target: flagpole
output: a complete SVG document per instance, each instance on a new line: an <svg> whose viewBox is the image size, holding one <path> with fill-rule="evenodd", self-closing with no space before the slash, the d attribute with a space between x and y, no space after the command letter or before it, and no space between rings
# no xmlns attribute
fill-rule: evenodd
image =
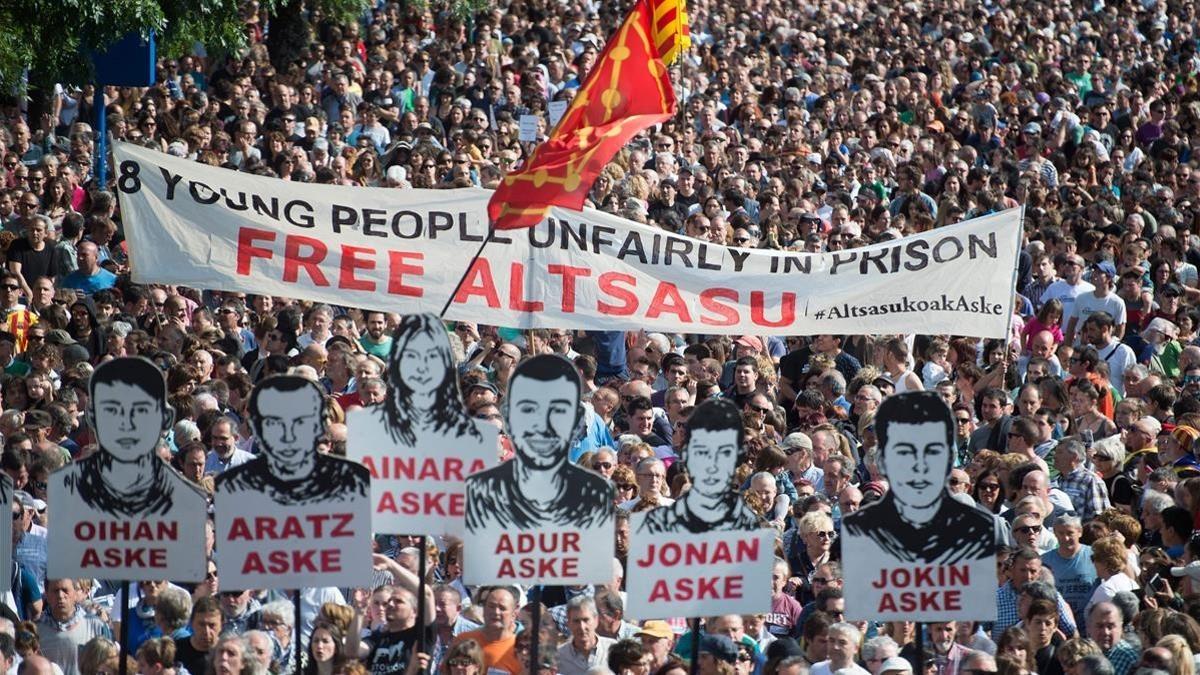
<svg viewBox="0 0 1200 675"><path fill-rule="evenodd" d="M465 282L467 277L482 254L492 235L492 228L490 224L476 253L472 256L460 278L449 295L438 317L444 319L446 314L459 290Z"/></svg>

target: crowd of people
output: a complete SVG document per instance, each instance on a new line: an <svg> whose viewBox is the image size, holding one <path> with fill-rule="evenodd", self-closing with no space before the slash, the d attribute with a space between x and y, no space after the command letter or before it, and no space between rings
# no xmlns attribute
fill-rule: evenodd
<svg viewBox="0 0 1200 675"><path fill-rule="evenodd" d="M139 580L125 597L106 579L47 579L46 537L55 513L46 493L49 474L97 449L84 417L92 368L114 357L143 355L162 367L177 420L158 450L185 477L212 493L214 476L254 456L245 406L255 381L289 371L317 379L327 391L325 452L346 454L345 412L388 399L385 365L399 316L290 299L131 282L118 200L94 179L98 163L92 88L57 87L39 118L18 98L0 102L0 240L6 255L0 279L0 467L14 482L11 591L0 605L0 672L113 675L124 657L131 673L370 673L683 675L695 647L702 675L958 675L1194 675L1200 658L1200 459L1200 263L1196 7L1182 2L870 3L859 0L689 2L693 47L672 72L680 115L636 137L603 171L590 191L589 205L642 223L728 246L827 252L893 239L1017 205L1025 209L1011 336L1005 341L942 335L900 335L883 320L874 336L713 336L508 329L462 322L451 324L465 405L472 416L501 427L508 376L524 357L553 352L573 360L585 380L590 424L571 459L611 480L619 512L613 578L608 585L540 588L539 659L531 662L530 588L464 586L461 543L377 536L373 587L303 589L300 626L284 593L222 590L215 562L199 585ZM619 4L506 0L465 20L433 3L377 2L356 21L338 25L313 10L309 47L291 63L272 63L266 42L271 23L253 0L242 3L248 48L235 55L160 59L155 87L105 89L105 115L110 137L215 166L292 181L392 189L495 187L534 147L519 140L519 121L573 95L624 14ZM847 616L839 541L842 518L887 494L873 417L887 396L920 389L937 391L954 414L957 442L947 493L994 515L1006 540L997 560L996 618L991 622L867 623ZM735 480L745 502L778 536L769 613L707 617L696 635L684 620L629 622L622 593L630 514L669 504L688 489L690 478L678 460L694 406L711 397L728 398L742 411L745 439ZM418 616L416 572L427 557L432 603ZM114 641L124 615L130 638L123 651Z"/></svg>

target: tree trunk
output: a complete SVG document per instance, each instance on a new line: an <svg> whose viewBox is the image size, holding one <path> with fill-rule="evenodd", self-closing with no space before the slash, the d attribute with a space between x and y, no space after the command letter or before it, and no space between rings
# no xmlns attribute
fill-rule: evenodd
<svg viewBox="0 0 1200 675"><path fill-rule="evenodd" d="M309 25L303 13L303 0L285 0L270 19L269 33L266 41L271 62L279 74L288 73L289 65L294 64L304 55L309 39Z"/></svg>

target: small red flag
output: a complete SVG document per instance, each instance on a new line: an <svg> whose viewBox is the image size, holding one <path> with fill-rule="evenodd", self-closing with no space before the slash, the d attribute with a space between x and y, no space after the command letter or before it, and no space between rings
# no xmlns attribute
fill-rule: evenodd
<svg viewBox="0 0 1200 675"><path fill-rule="evenodd" d="M537 147L522 169L506 175L488 203L489 216L496 229L515 229L533 226L542 220L552 205L580 210L594 181L609 160L636 134L673 116L676 111L676 98L655 36L653 11L648 0L637 0L620 29L610 39L550 137Z"/></svg>

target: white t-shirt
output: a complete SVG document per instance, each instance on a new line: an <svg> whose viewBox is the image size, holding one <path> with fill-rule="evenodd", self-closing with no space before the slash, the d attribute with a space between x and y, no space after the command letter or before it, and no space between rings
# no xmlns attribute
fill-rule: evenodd
<svg viewBox="0 0 1200 675"><path fill-rule="evenodd" d="M1121 325L1127 322L1125 301L1119 296L1111 292L1102 298L1098 297L1093 293L1086 293L1078 296L1075 301L1072 317L1076 319L1075 329L1076 333L1076 344L1080 343L1079 336L1082 332L1083 323L1093 314L1103 311L1111 315L1116 325Z"/></svg>
<svg viewBox="0 0 1200 675"><path fill-rule="evenodd" d="M1102 347L1097 347L1098 354L1107 362L1110 372L1108 379L1115 390L1124 398L1125 390L1123 375L1126 369L1136 364L1136 356L1130 347L1112 338L1109 344Z"/></svg>
<svg viewBox="0 0 1200 675"><path fill-rule="evenodd" d="M1076 299L1083 294L1092 292L1095 288L1091 283L1081 280L1073 286L1064 280L1060 279L1052 283L1043 293L1039 304L1043 304L1052 299L1059 299L1063 305L1063 316L1068 317L1072 316Z"/></svg>

